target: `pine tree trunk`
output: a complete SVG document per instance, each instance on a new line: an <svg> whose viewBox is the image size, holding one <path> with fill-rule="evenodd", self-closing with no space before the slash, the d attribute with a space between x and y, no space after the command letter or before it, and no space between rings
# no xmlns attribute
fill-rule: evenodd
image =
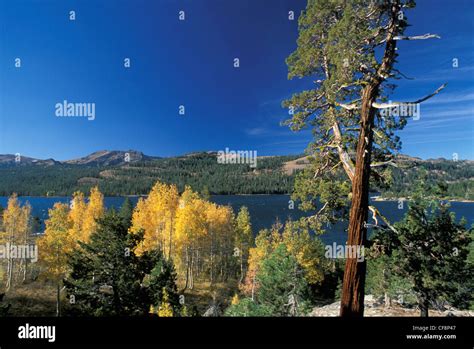
<svg viewBox="0 0 474 349"><path fill-rule="evenodd" d="M352 201L350 215L347 244L350 246L365 246L367 238L367 230L366 226L368 215L368 203L369 189L370 167L372 143L373 134L372 130L374 121L374 111L372 104L378 92L378 85L368 85L364 90L362 98L361 121L361 127L357 147L355 171L352 183ZM363 316L364 308L364 294L366 270L366 260L358 261L356 255L351 258L347 258L345 268L343 282L341 299L340 316L353 317L359 317Z"/></svg>

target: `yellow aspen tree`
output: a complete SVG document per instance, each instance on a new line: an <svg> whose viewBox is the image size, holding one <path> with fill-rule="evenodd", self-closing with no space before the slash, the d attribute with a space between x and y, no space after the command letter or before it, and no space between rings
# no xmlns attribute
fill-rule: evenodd
<svg viewBox="0 0 474 349"><path fill-rule="evenodd" d="M229 206L218 206L217 211L216 230L218 233L218 246L219 252L220 274L221 280L226 281L230 275L231 271L235 272L235 260L241 257L241 251L235 248L235 232L234 225L235 217L232 208Z"/></svg>
<svg viewBox="0 0 474 349"><path fill-rule="evenodd" d="M240 269L239 285L241 285L245 276L246 268L246 260L248 259L250 247L253 245L253 237L252 228L250 220L250 215L246 206L242 206L235 220L236 233L235 240L235 244L237 249L238 249Z"/></svg>
<svg viewBox="0 0 474 349"><path fill-rule="evenodd" d="M21 209L20 226L18 230L18 243L25 246L29 245L30 241L32 224L32 218L31 213L32 209L30 204L27 202ZM23 273L22 281L25 283L28 269L28 259L25 255L21 262L19 272Z"/></svg>
<svg viewBox="0 0 474 349"><path fill-rule="evenodd" d="M146 226L148 222L147 215L148 210L147 206L147 202L144 198L140 198L137 203L134 209L132 216L132 224L129 230L132 234L137 233L142 230L146 232L147 231ZM145 249L143 241L136 249L135 252L139 256Z"/></svg>
<svg viewBox="0 0 474 349"><path fill-rule="evenodd" d="M228 266L224 257L225 256L229 258L233 251L232 246L230 242L233 230L232 227L233 212L229 207L219 206L213 203L205 202L206 224L207 229L205 238L204 240L205 244L202 248L202 253L201 260L208 256L209 262L209 278L212 285L216 278L216 265L220 266L220 273L222 277L224 269Z"/></svg>
<svg viewBox="0 0 474 349"><path fill-rule="evenodd" d="M137 254L156 249L160 249L169 259L171 256L173 243L174 221L179 200L179 194L176 185L169 185L157 182L151 190L146 199L140 199L134 211L132 218L132 226L130 230L133 234L141 230L144 230L144 239L142 244L137 249Z"/></svg>
<svg viewBox="0 0 474 349"><path fill-rule="evenodd" d="M209 276L211 285L215 282L215 269L217 249L217 224L218 209L217 205L211 203L207 203L205 213L206 211L206 215L207 237L206 242L208 246L209 264Z"/></svg>
<svg viewBox="0 0 474 349"><path fill-rule="evenodd" d="M192 289L194 285L194 256L198 241L206 235L207 230L207 226L205 208L205 202L199 198L198 194L192 191L191 187L187 186L181 196L176 216L175 230L176 250L176 257L174 260L177 262L178 270L185 273L185 284L184 289L188 288Z"/></svg>
<svg viewBox="0 0 474 349"><path fill-rule="evenodd" d="M305 273L305 279L310 284L316 284L322 282L324 278L324 272L322 266L323 263L327 263L318 249L320 247L315 239L310 236L308 229L301 229L296 222L289 221L285 224L285 228L282 236L283 238L283 242L286 246L289 253L295 257L298 263L303 269Z"/></svg>
<svg viewBox="0 0 474 349"><path fill-rule="evenodd" d="M90 192L89 200L86 206L83 222L82 232L80 240L84 242L88 242L91 234L96 231L97 225L97 219L103 216L105 210L104 205L104 199L103 194L99 191L98 187L93 187Z"/></svg>
<svg viewBox="0 0 474 349"><path fill-rule="evenodd" d="M26 207L21 207L20 203L16 194L12 194L9 198L7 206L3 213L3 227L4 231L2 234L1 240L6 243L9 249L13 245L21 244L25 239L25 237L29 230L31 209L28 204ZM7 291L11 288L13 281L13 275L15 266L15 262L11 253L7 261L6 283L5 287Z"/></svg>
<svg viewBox="0 0 474 349"><path fill-rule="evenodd" d="M85 212L87 208L83 192L76 191L73 195L72 199L70 203L70 208L68 217L71 222L71 236L73 236L75 240L79 241L83 241L83 231Z"/></svg>
<svg viewBox="0 0 474 349"><path fill-rule="evenodd" d="M61 314L60 299L60 292L63 278L68 274L67 257L68 253L72 252L76 245L76 240L72 233L72 222L69 218L69 208L67 204L57 203L48 211L49 217L45 223L45 234L37 240L38 248L40 252L40 262L43 268L42 275L48 279L54 281L57 289L56 298L56 313L58 317Z"/></svg>
<svg viewBox="0 0 474 349"><path fill-rule="evenodd" d="M166 242L166 250L163 252L167 252L168 259L170 259L172 254L173 248L173 244L174 222L176 215L177 210L179 203L179 193L177 187L174 185L169 185L164 188L162 195L162 204L163 218L165 222L165 231L166 233L164 237Z"/></svg>

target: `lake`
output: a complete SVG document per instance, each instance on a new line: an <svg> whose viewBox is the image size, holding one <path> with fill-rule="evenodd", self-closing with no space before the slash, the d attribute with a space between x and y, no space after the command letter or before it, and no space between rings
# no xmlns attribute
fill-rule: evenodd
<svg viewBox="0 0 474 349"><path fill-rule="evenodd" d="M264 228L269 228L277 219L281 222L285 222L288 218L297 219L308 214L298 210L296 204L294 209L289 209L289 203L290 197L287 195L215 195L211 197L211 201L221 205L231 205L236 213L241 206L247 206L250 212L253 229L255 233ZM52 208L55 202L69 203L71 197L19 197L21 203L29 202L32 207L33 215L40 217L43 221L47 219L48 209ZM398 209L398 202L394 201L373 201L372 204L378 208L392 223L402 219L407 208L406 201L403 209ZM456 213L457 220L463 217L467 218L468 226L474 224L474 203L470 202L451 202L450 210ZM344 244L348 235L345 231L347 224L340 223L335 226L330 228L328 232L321 236L324 243L329 244L333 242L340 244ZM118 208L123 204L124 197L105 197L105 204L107 208L113 207ZM8 199L7 197L0 197L0 205L6 207ZM131 197L130 199L134 205L138 201L138 197Z"/></svg>

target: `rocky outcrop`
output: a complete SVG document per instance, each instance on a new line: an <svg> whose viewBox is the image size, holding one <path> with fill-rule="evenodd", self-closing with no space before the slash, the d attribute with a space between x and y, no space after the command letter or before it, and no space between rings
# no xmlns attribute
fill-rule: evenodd
<svg viewBox="0 0 474 349"><path fill-rule="evenodd" d="M382 299L377 299L371 295L366 295L364 303L365 307L364 316L369 317L420 317L420 310L416 308L407 308L396 302L392 301L392 306L386 308ZM320 307L314 308L307 316L320 317L339 317L340 301ZM474 311L460 310L450 307L445 307L445 310L438 310L430 309L429 316L436 317L444 317L448 316L463 317L469 317L474 316Z"/></svg>

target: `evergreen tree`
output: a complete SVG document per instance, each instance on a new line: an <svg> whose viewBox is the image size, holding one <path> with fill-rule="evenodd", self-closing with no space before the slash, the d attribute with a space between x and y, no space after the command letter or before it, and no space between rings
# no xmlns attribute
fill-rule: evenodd
<svg viewBox="0 0 474 349"><path fill-rule="evenodd" d="M366 289L368 294L372 294L376 297L383 297L386 308L392 306L392 299L396 299L404 304L416 305L416 299L413 290L413 285L410 280L395 273L394 270L396 261L394 257L386 254L382 254L375 257L365 256L368 258L367 271L367 282Z"/></svg>
<svg viewBox="0 0 474 349"><path fill-rule="evenodd" d="M319 196L321 205L307 222L317 231L321 232L323 225L347 217L346 202L351 201L347 244L353 246L364 246L367 240L367 223L369 208L369 181L384 182L390 173L385 169L401 146L400 139L393 134L395 130L403 128L407 121L407 116L381 112L393 107L400 107L400 102L384 103L394 86L388 79L402 77L395 68L397 53L397 41L438 37L430 34L413 37L404 36L404 31L407 26L405 11L415 6L414 0L384 0L378 1L356 0L308 0L307 7L299 19L299 35L297 48L288 58L289 78L299 78L310 77L316 84L315 88L298 93L283 103L292 116L287 124L295 131L311 127L315 138L308 148L312 166L296 184L295 198L303 200L302 208L315 208ZM364 292L366 264L349 257L346 262L341 301L341 316L362 316L364 307ZM444 85L431 94L412 103L419 103L439 92ZM348 176L346 181L336 179L343 172Z"/></svg>
<svg viewBox="0 0 474 349"><path fill-rule="evenodd" d="M473 298L474 290L474 266L468 262L469 246L471 241L470 233L465 227L465 222L457 223L453 214L449 212L447 205L439 205L434 202L428 203L416 198L410 205L409 210L403 221L395 224L398 234L393 236L393 255L395 259L394 271L401 276L409 280L413 285L413 290L417 298L421 316L428 316L430 307L440 301L446 301L456 306L467 307Z"/></svg>
<svg viewBox="0 0 474 349"><path fill-rule="evenodd" d="M144 284L147 288L148 292L149 301L155 308L159 308L160 304L163 302L166 294L166 303L171 307L173 314L179 314L182 308L179 300L179 296L176 283L177 275L172 260L167 260L158 252L154 252L155 256L153 259L155 264L149 275L146 278Z"/></svg>
<svg viewBox="0 0 474 349"><path fill-rule="evenodd" d="M126 197L121 207L119 212L120 216L124 219L125 223L130 226L132 221L133 211L133 205L129 197Z"/></svg>
<svg viewBox="0 0 474 349"><path fill-rule="evenodd" d="M301 310L304 304L304 300L308 293L307 284L304 277L304 272L298 264L295 258L289 253L285 244L281 244L263 261L261 269L257 276L260 285L257 298L259 303L270 309L273 315L280 316L294 316L301 315Z"/></svg>
<svg viewBox="0 0 474 349"><path fill-rule="evenodd" d="M228 307L225 312L225 316L238 317L253 317L272 316L273 314L271 308L265 305L260 304L250 298L245 298L240 300L234 304Z"/></svg>
<svg viewBox="0 0 474 349"><path fill-rule="evenodd" d="M143 236L138 234L128 234L128 227L115 211L111 211L97 221L97 230L91 234L89 243L80 243L80 248L72 253L69 260L71 271L70 277L64 281L69 297L74 300L71 311L97 316L112 315L139 315L145 313L148 309L146 291L142 289L141 284L146 272L140 268L143 264L133 251L140 242Z"/></svg>
<svg viewBox="0 0 474 349"><path fill-rule="evenodd" d="M70 276L64 281L70 301L72 313L77 313L97 316L110 315L139 315L147 313L151 305L161 305L164 288L168 294L168 301L173 308L179 310L179 301L176 289L176 276L172 262L165 260L160 252L150 252L144 253L139 256L135 254L136 247L143 241L143 232L128 233L129 223L125 222L122 216L111 210L104 217L97 220L97 231L91 234L89 243L80 242L80 248L70 254L69 264L71 269Z"/></svg>

